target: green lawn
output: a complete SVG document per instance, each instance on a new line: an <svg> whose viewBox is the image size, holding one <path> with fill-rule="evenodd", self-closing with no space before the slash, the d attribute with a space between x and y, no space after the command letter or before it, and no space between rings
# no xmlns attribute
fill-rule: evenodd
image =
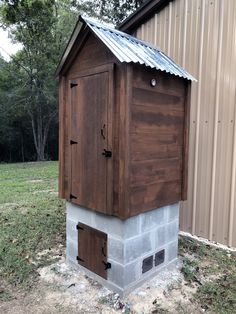
<svg viewBox="0 0 236 314"><path fill-rule="evenodd" d="M179 253L183 259L183 266L182 271L189 286L193 285L197 288L196 292L193 296L193 302L201 306L203 311L209 313L218 313L222 314L231 313L236 313L236 254L205 244L201 243L189 238L184 237L180 237L179 246Z"/></svg>
<svg viewBox="0 0 236 314"><path fill-rule="evenodd" d="M0 164L0 277L4 279L8 283L28 289L32 284L37 276L37 268L50 262L54 258L52 249L60 244L64 244L65 234L65 215L64 202L58 199L57 191L58 179L58 162L37 162L33 163ZM46 249L45 254L41 254Z"/></svg>
<svg viewBox="0 0 236 314"><path fill-rule="evenodd" d="M37 282L38 274L37 269L54 261L59 257L58 252L63 251L65 239L65 206L64 201L58 199L57 193L58 177L58 162L43 162L38 163L0 164L0 279L0 299L7 300L11 298L11 287L29 290ZM186 281L183 285L187 287L186 298L190 308L183 304L179 303L175 313L185 314L198 312L199 308L205 313L236 313L236 254L206 245L185 237L180 237L179 253L183 263L182 272ZM159 307L159 302L155 313L171 313Z"/></svg>

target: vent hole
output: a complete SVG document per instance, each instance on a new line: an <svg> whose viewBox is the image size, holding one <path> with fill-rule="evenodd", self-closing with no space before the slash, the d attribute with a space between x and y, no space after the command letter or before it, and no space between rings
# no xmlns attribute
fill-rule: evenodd
<svg viewBox="0 0 236 314"><path fill-rule="evenodd" d="M152 270L153 264L153 256L150 256L148 257L143 260L142 267L142 273L144 273L150 270L151 268Z"/></svg>
<svg viewBox="0 0 236 314"><path fill-rule="evenodd" d="M165 251L164 249L160 251L155 254L155 266L157 266L163 263L165 259Z"/></svg>

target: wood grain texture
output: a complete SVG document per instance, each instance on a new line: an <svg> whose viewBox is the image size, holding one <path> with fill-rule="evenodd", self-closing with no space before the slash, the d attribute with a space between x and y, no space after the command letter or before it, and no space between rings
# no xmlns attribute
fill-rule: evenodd
<svg viewBox="0 0 236 314"><path fill-rule="evenodd" d="M190 85L184 79L140 65L120 63L97 37L87 32L85 40L79 51L73 53L73 58L65 68L64 89L60 87L60 139L60 195L70 201L103 213L116 216L123 219L155 208L174 203L186 198L188 161L188 141L190 94ZM112 158L106 158L101 155L103 148L112 151ZM154 77L158 84L153 88L150 83ZM79 143L78 145L68 145L71 139ZM70 82L77 82L77 86L70 89ZM70 194L75 195L77 199L70 200ZM103 128L105 139L100 135ZM59 84L62 86L62 77Z"/></svg>
<svg viewBox="0 0 236 314"><path fill-rule="evenodd" d="M104 263L107 263L107 234L104 233L98 230L81 223L78 223L78 256L79 258L78 263L83 266L102 277L107 279L107 271Z"/></svg>
<svg viewBox="0 0 236 314"><path fill-rule="evenodd" d="M108 144L110 135L109 132L110 124L112 127L112 120L108 124L109 84L109 72L102 72L91 75L79 77L75 82L79 84L71 89L71 139L79 144L71 144L71 194L77 198L71 202L105 213L112 209L107 207L107 187L113 183L107 180L108 176L108 164L109 166L109 171L112 172L112 164L110 159L103 156L104 149L108 150ZM109 173L110 180L112 180L112 173Z"/></svg>
<svg viewBox="0 0 236 314"><path fill-rule="evenodd" d="M165 182L150 184L143 184L138 187L132 187L130 191L130 197L131 195L130 201L131 203L130 208L130 212L133 216L151 209L157 208L175 203L179 201L181 196L181 181L172 181L170 182Z"/></svg>
<svg viewBox="0 0 236 314"><path fill-rule="evenodd" d="M187 81L186 85L186 89L185 104L184 109L185 107L184 118L185 116L184 123L184 127L183 148L183 160L182 179L182 183L181 200L187 200L188 188L188 174L189 154L189 141L190 121L190 114L191 94L191 83Z"/></svg>
<svg viewBox="0 0 236 314"><path fill-rule="evenodd" d="M87 35L86 40L83 45L83 48L77 53L73 59L73 61L70 65L69 69L67 70L67 74L70 78L75 76L82 71L86 70L91 69L100 65L108 65L106 64L117 62L117 60L107 47L94 35L90 33L91 34ZM79 40L78 38L78 43L76 44L79 44Z"/></svg>
<svg viewBox="0 0 236 314"><path fill-rule="evenodd" d="M64 154L65 138L65 133L64 135L65 129L65 81L65 77L61 76L59 82L59 126L60 124L59 133L59 189L58 187L59 193L59 197L64 198L65 198L65 178L66 174L65 169L65 158Z"/></svg>
<svg viewBox="0 0 236 314"><path fill-rule="evenodd" d="M131 185L130 194L130 216L145 211L177 202L181 200L182 179L183 169L183 158L185 111L185 81L159 71L147 70L146 68L135 66L133 75L132 90L131 116L130 129L130 180ZM152 78L156 78L157 84L154 88L149 84Z"/></svg>

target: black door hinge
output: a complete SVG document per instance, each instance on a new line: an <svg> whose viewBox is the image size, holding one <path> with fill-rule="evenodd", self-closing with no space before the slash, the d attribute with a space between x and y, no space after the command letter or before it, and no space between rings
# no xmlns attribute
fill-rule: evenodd
<svg viewBox="0 0 236 314"><path fill-rule="evenodd" d="M76 83L70 83L70 87L72 88L76 86L78 86L78 84Z"/></svg>
<svg viewBox="0 0 236 314"><path fill-rule="evenodd" d="M104 148L104 152L101 154L104 155L104 156L109 158L112 157L112 152L105 149Z"/></svg>
<svg viewBox="0 0 236 314"><path fill-rule="evenodd" d="M77 261L86 262L78 256L76 257Z"/></svg>
<svg viewBox="0 0 236 314"><path fill-rule="evenodd" d="M83 230L85 229L81 227L78 225L80 224L76 225L76 229L79 230Z"/></svg>
<svg viewBox="0 0 236 314"><path fill-rule="evenodd" d="M73 199L77 199L77 197L71 194L70 195L70 199L72 200Z"/></svg>
<svg viewBox="0 0 236 314"><path fill-rule="evenodd" d="M111 263L102 261L103 265L104 263L105 269L105 270L110 269L111 269Z"/></svg>
<svg viewBox="0 0 236 314"><path fill-rule="evenodd" d="M78 142L76 141L70 140L70 145L78 144Z"/></svg>

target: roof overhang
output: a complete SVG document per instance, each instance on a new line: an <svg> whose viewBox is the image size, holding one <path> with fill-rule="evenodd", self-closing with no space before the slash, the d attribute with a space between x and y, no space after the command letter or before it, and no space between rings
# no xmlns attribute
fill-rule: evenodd
<svg viewBox="0 0 236 314"><path fill-rule="evenodd" d="M57 68L56 75L63 75L68 70L76 56L83 46L91 31L105 46L106 46L119 62L130 63L138 63L157 70L164 71L173 75L181 77L190 80L196 80L189 73L156 47L153 46L149 43L140 40L128 34L115 29L108 25L103 24L93 19L80 16L77 24L74 30Z"/></svg>
<svg viewBox="0 0 236 314"><path fill-rule="evenodd" d="M61 71L65 63L65 62L69 55L76 40L84 24L83 23L80 19L80 16L76 24L69 40L65 49L66 50L64 50L58 65L56 69L55 76L57 77Z"/></svg>
<svg viewBox="0 0 236 314"><path fill-rule="evenodd" d="M124 32L130 33L138 27L156 13L163 9L166 6L173 0L146 0L143 5L137 9L134 13L127 17L122 23L117 26L117 30L118 29Z"/></svg>

